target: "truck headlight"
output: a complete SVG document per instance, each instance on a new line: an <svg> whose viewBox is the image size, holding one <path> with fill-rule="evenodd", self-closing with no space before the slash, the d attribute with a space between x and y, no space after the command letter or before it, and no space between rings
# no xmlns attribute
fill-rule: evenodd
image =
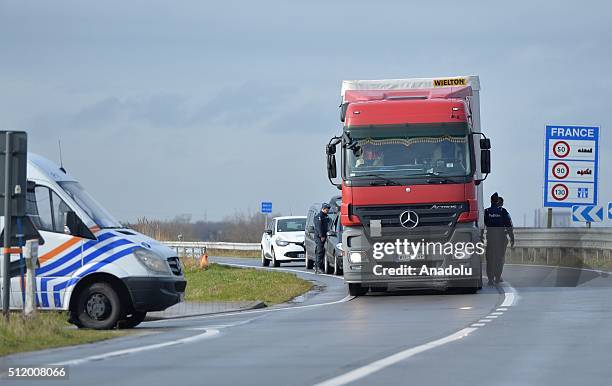
<svg viewBox="0 0 612 386"><path fill-rule="evenodd" d="M153 252L143 248L138 248L133 251L134 255L141 264L149 271L153 273L167 275L171 274L170 268L165 259L158 255Z"/></svg>
<svg viewBox="0 0 612 386"><path fill-rule="evenodd" d="M275 242L277 246L279 246L283 247L288 245L289 243L290 242L281 239L277 239Z"/></svg>
<svg viewBox="0 0 612 386"><path fill-rule="evenodd" d="M352 263L361 263L362 261L362 253L360 252L350 252L349 255L349 261Z"/></svg>

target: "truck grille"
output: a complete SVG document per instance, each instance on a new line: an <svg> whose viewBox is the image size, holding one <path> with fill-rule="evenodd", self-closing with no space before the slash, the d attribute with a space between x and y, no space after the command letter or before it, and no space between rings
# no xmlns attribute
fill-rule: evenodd
<svg viewBox="0 0 612 386"><path fill-rule="evenodd" d="M179 276L182 274L182 269L180 261L178 257L171 257L167 259L167 260L173 274Z"/></svg>
<svg viewBox="0 0 612 386"><path fill-rule="evenodd" d="M437 204L393 205L363 206L356 206L352 207L352 212L359 217L365 229L367 238L371 238L370 225L370 220L380 220L382 229L381 237L376 237L377 241L388 239L404 238L413 241L417 241L421 240L446 242L450 238L458 217L460 213L468 210L467 203L443 203ZM400 220L400 215L406 211L412 211L416 212L419 218L418 226L410 229L402 227Z"/></svg>

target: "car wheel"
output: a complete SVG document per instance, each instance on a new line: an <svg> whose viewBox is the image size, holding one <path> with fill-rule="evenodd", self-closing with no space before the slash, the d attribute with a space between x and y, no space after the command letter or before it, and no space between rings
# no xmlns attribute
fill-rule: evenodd
<svg viewBox="0 0 612 386"><path fill-rule="evenodd" d="M265 253L262 247L261 252L261 263L263 267L265 267L269 266L270 262L265 256Z"/></svg>
<svg viewBox="0 0 612 386"><path fill-rule="evenodd" d="M361 284L357 283L348 283L348 287L349 293L352 296L362 296L366 294L369 288L367 287L363 287Z"/></svg>
<svg viewBox="0 0 612 386"><path fill-rule="evenodd" d="M312 269L313 269L314 264L312 260L309 257L307 250L305 252L305 269L309 270Z"/></svg>
<svg viewBox="0 0 612 386"><path fill-rule="evenodd" d="M324 273L327 274L331 274L333 271L333 269L329 263L328 256L329 255L325 254L324 261Z"/></svg>
<svg viewBox="0 0 612 386"><path fill-rule="evenodd" d="M117 324L117 328L122 329L126 329L135 327L140 324L144 320L146 316L146 312L140 312L134 311L133 313L124 319L120 320Z"/></svg>
<svg viewBox="0 0 612 386"><path fill-rule="evenodd" d="M111 329L115 327L121 315L121 303L118 295L114 288L109 283L99 282L91 285L85 288L78 294L76 310L76 315L79 325L85 328L98 329Z"/></svg>
<svg viewBox="0 0 612 386"><path fill-rule="evenodd" d="M272 258L272 262L274 267L280 267L280 262L276 259L274 250L272 247L271 252Z"/></svg>

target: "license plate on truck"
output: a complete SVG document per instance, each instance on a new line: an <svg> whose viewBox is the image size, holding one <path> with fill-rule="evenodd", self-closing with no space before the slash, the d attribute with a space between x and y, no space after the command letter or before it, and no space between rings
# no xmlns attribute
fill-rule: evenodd
<svg viewBox="0 0 612 386"><path fill-rule="evenodd" d="M422 253L418 253L416 254L400 254L396 256L396 261L399 262L407 261L420 260L424 260L426 256Z"/></svg>

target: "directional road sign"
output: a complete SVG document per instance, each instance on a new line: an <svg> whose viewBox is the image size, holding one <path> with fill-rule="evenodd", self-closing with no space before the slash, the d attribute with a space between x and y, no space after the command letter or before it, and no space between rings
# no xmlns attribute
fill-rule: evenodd
<svg viewBox="0 0 612 386"><path fill-rule="evenodd" d="M572 220L576 222L599 222L603 221L603 207L596 205L577 205L572 207Z"/></svg>
<svg viewBox="0 0 612 386"><path fill-rule="evenodd" d="M272 202L261 202L261 210L260 210L262 214L272 213Z"/></svg>
<svg viewBox="0 0 612 386"><path fill-rule="evenodd" d="M612 220L612 202L609 202L608 205L608 219Z"/></svg>
<svg viewBox="0 0 612 386"><path fill-rule="evenodd" d="M598 170L599 148L599 127L546 125L544 200L544 207L571 207L577 205L598 205Z"/></svg>

